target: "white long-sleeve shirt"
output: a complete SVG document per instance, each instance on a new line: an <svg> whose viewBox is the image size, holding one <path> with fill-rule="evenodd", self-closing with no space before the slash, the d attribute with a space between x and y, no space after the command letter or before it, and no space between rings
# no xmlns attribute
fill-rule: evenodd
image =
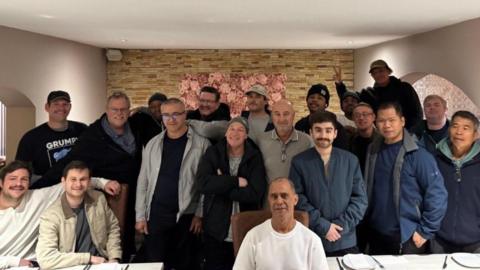
<svg viewBox="0 0 480 270"><path fill-rule="evenodd" d="M285 234L279 233L274 230L271 224L271 218L248 232L242 243L233 268L235 270L265 270L269 269L284 270L329 270L322 243L320 238L306 227L297 221L293 230Z"/></svg>
<svg viewBox="0 0 480 270"><path fill-rule="evenodd" d="M19 266L20 259L35 260L35 249L37 241L40 217L44 210L50 206L56 199L60 197L64 190L62 184L58 184L53 186L45 188L27 191L18 207L0 210L0 269L5 269L10 267ZM92 179L92 185L97 188L103 188L107 181L100 178Z"/></svg>

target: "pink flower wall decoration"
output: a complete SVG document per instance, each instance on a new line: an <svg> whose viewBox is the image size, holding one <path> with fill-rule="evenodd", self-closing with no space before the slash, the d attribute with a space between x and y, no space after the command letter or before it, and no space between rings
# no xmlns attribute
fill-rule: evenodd
<svg viewBox="0 0 480 270"><path fill-rule="evenodd" d="M225 74L218 72L210 73L186 74L179 84L179 91L181 99L185 102L187 110L193 110L198 108L198 97L201 87L206 86L212 86L218 89L221 95L221 102L226 103L230 108L230 112L232 117L240 115L241 111L246 110L246 97L245 92L249 90L252 85L259 84L263 86L267 89L270 105L274 102L285 97L285 93L287 76L281 73L275 74Z"/></svg>

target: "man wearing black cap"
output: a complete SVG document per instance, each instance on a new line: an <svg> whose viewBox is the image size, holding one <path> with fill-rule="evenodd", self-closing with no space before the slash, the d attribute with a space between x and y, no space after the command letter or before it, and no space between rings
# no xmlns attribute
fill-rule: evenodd
<svg viewBox="0 0 480 270"><path fill-rule="evenodd" d="M60 90L49 92L45 106L45 110L48 114L48 122L45 123L27 132L22 138L19 143L15 159L31 163L33 167L33 172L31 184L41 177L47 170L68 154L82 132L86 129L86 125L82 123L73 121L68 121L67 118L71 109L71 101L70 96L67 92Z"/></svg>
<svg viewBox="0 0 480 270"><path fill-rule="evenodd" d="M320 84L315 84L317 85L312 85L307 94L307 99L306 97L307 104L310 114L297 121L295 125L295 129L309 134L310 131L309 116L318 111L325 111L329 104L330 94L328 89L326 85ZM337 121L336 127L337 131L337 136L333 142L333 146L343 149L348 149L348 136L344 127Z"/></svg>
<svg viewBox="0 0 480 270"><path fill-rule="evenodd" d="M391 75L393 71L384 60L379 59L372 62L370 66L369 73L375 81L373 88L367 88L362 90L359 94L361 101L365 102L371 105L376 113L379 105L383 103L397 102L401 106L406 122L404 127L411 132L421 121L423 117L422 108L417 94L412 86L408 83L402 81L394 76ZM337 84L337 92L343 96L342 90L339 91ZM343 91L347 91L345 87Z"/></svg>

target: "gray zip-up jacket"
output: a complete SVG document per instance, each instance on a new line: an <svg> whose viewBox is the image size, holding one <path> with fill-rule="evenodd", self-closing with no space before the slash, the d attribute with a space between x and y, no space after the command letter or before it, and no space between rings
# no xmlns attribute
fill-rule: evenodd
<svg viewBox="0 0 480 270"><path fill-rule="evenodd" d="M194 214L200 217L202 216L202 206L200 202L200 194L197 186L195 182L198 164L205 151L210 145L209 140L199 135L190 127L187 132L187 142L182 161L179 177L179 186L178 191L179 211L177 214L177 221L182 214ZM143 150L141 167L137 182L136 201L135 207L136 215L136 221L149 220L152 200L157 181L162 159L163 141L167 131L164 131L151 139Z"/></svg>

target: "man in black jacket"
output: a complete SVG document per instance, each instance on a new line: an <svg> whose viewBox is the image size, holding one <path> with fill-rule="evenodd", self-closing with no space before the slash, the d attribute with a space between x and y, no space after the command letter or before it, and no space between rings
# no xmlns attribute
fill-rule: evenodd
<svg viewBox="0 0 480 270"><path fill-rule="evenodd" d="M379 105L383 103L388 103L395 102L399 103L404 113L405 121L405 128L411 132L419 123L423 117L421 104L414 88L408 83L402 81L394 76L391 75L393 71L384 60L379 59L371 63L369 72L375 81L373 88L369 87L359 92L360 100L371 105L375 112L377 111ZM347 91L342 82L338 79L336 82L337 92L341 97Z"/></svg>
<svg viewBox="0 0 480 270"><path fill-rule="evenodd" d="M247 140L248 122L240 116L230 121L224 139L208 149L200 162L197 174L201 192L204 194L203 215L203 223L205 243L206 270L217 269L232 269L234 261L231 226L230 221L232 215L241 211L256 210L261 208L266 187L265 170L261 153Z"/></svg>
<svg viewBox="0 0 480 270"><path fill-rule="evenodd" d="M326 85L320 84L315 84L317 85L312 85L307 94L306 100L307 104L310 114L302 118L295 123L295 129L303 132L309 134L311 129L309 121L309 117L313 114L318 111L325 111L329 104L330 94L328 89ZM343 149L348 150L348 135L344 127L337 121L336 122L337 136L333 142L333 146Z"/></svg>

